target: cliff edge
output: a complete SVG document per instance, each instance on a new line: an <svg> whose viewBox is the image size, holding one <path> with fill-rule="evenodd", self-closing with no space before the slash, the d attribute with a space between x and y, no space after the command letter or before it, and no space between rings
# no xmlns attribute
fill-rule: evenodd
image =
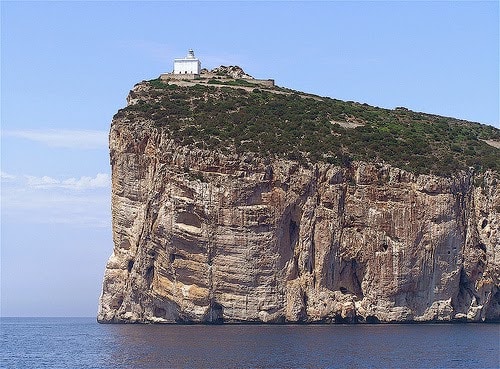
<svg viewBox="0 0 500 369"><path fill-rule="evenodd" d="M275 120L267 126L278 144L285 133L274 128L279 121L296 127L290 134L302 129L276 100L285 98L319 107L326 98L302 95L294 91L276 88L267 92L260 86L244 85L190 81L184 85L156 80L137 84L128 96L128 107L114 115L109 137L112 172L112 206L114 250L106 266L98 314L98 322L163 323L186 322L212 323L233 322L362 322L495 321L500 319L500 206L499 175L496 167L499 150L483 143L478 135L476 147L491 155L493 161L470 166L466 154L445 167L433 167L436 162L413 163L414 153L400 152L409 157L402 162L390 162L381 150L373 160L353 155L353 137L383 124L372 114L355 114L346 107L363 108L351 102L318 123L313 129L339 143L338 148L317 153L300 146L309 139L304 133L284 151L284 143L276 147L259 133L240 138L250 126L259 125L257 112L250 119L242 113L275 105ZM400 110L390 112L410 129L420 127L421 119L413 126L403 117L416 113ZM449 128L468 126L462 121L450 121ZM433 155L443 149L432 140ZM226 117L237 129L228 128ZM308 115L300 121L314 121L306 111ZM316 138L310 147L323 142ZM445 124L439 116L436 124Z"/></svg>

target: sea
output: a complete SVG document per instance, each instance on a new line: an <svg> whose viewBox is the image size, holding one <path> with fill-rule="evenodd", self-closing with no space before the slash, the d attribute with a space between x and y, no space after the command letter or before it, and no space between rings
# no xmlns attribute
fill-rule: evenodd
<svg viewBox="0 0 500 369"><path fill-rule="evenodd" d="M1 318L0 364L2 368L219 368L492 368L500 368L500 324L441 324L307 325L174 325L98 324L94 318Z"/></svg>

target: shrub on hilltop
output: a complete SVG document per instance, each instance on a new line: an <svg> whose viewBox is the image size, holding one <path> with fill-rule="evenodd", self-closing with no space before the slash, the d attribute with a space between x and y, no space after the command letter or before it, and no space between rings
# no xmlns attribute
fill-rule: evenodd
<svg viewBox="0 0 500 369"><path fill-rule="evenodd" d="M500 130L493 127L446 117L414 112L403 108L392 110L351 102L302 94L296 91L279 88L275 92L257 88L251 91L231 86L199 84L187 87L166 84L158 80L152 80L139 95L140 102L120 110L116 116L129 115L151 120L180 145L192 145L200 148L223 151L252 152L265 156L275 156L298 160L305 164L322 161L345 166L353 160L361 160L371 162L384 162L415 173L430 173L444 176L472 166L479 170L493 169L500 172L499 150L486 144L483 140L500 140Z"/></svg>

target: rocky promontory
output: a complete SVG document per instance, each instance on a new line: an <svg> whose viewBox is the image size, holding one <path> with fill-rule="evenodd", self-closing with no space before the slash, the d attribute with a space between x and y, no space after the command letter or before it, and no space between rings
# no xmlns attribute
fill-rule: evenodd
<svg viewBox="0 0 500 369"><path fill-rule="evenodd" d="M109 136L112 173L112 208L114 249L106 267L97 321L137 323L344 322L496 321L500 319L500 200L498 162L500 150L485 143L485 139L497 141L500 133L492 127L400 109L387 110L315 96L277 87L252 86L250 80L227 79L178 82L156 80L139 83L129 94L128 105L114 116ZM463 133L463 140L446 141L458 130Z"/></svg>

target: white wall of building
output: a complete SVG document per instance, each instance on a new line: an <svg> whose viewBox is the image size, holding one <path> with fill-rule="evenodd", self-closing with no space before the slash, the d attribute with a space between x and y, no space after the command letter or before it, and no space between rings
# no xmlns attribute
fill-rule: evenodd
<svg viewBox="0 0 500 369"><path fill-rule="evenodd" d="M201 62L197 59L174 59L174 69L173 73L176 74L200 74L201 66Z"/></svg>
<svg viewBox="0 0 500 369"><path fill-rule="evenodd" d="M196 58L192 49L191 48L185 58L180 58L174 59L174 69L173 74L200 74L201 68L201 64L200 60Z"/></svg>

